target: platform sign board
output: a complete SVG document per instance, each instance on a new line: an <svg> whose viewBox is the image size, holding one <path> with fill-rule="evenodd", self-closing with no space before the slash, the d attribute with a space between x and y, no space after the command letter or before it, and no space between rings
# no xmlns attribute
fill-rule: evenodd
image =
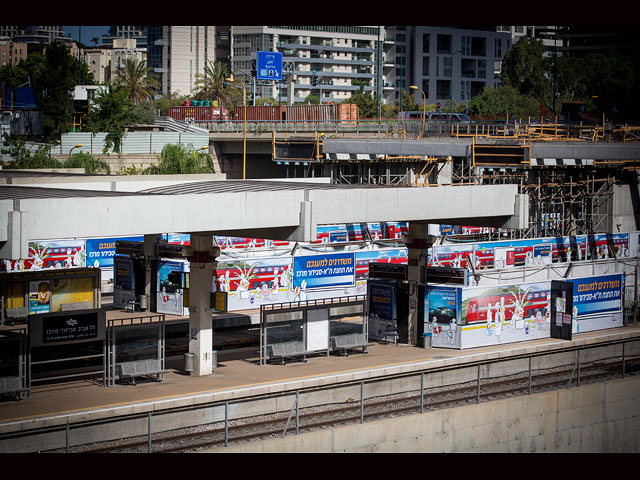
<svg viewBox="0 0 640 480"><path fill-rule="evenodd" d="M294 271L293 286L304 289L309 288L316 288L342 286L350 286L355 284L355 258L353 253L343 253L341 254L315 255L294 257Z"/></svg>
<svg viewBox="0 0 640 480"><path fill-rule="evenodd" d="M86 341L103 340L105 336L105 311L101 309L93 309L74 312L59 312L33 315L29 317L30 346L34 347L54 344L58 345Z"/></svg>
<svg viewBox="0 0 640 480"><path fill-rule="evenodd" d="M283 57L281 52L273 52L257 51L257 79L264 80L275 80L279 81L282 80L282 73Z"/></svg>
<svg viewBox="0 0 640 480"><path fill-rule="evenodd" d="M621 311L622 307L622 299L623 279L622 274L608 275L567 280L573 283L573 305L578 308L575 313L578 315L588 315L609 312L614 312Z"/></svg>

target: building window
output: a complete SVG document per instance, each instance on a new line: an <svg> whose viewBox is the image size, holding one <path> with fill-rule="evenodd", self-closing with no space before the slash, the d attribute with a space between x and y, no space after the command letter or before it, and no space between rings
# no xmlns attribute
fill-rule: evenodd
<svg viewBox="0 0 640 480"><path fill-rule="evenodd" d="M495 54L493 55L497 58L501 58L502 56L502 39L498 38L497 37L494 41L494 48Z"/></svg>
<svg viewBox="0 0 640 480"><path fill-rule="evenodd" d="M451 35L437 35L437 53L442 54L451 54L451 43L452 38Z"/></svg>
<svg viewBox="0 0 640 480"><path fill-rule="evenodd" d="M423 53L429 53L430 49L430 34L425 34L422 36L423 46L423 50L422 48Z"/></svg>
<svg viewBox="0 0 640 480"><path fill-rule="evenodd" d="M478 59L477 68L477 78L486 78L487 73L486 70L486 60L484 59Z"/></svg>
<svg viewBox="0 0 640 480"><path fill-rule="evenodd" d="M450 89L451 85L450 80L437 80L436 85L436 98L440 99L450 98Z"/></svg>
<svg viewBox="0 0 640 480"><path fill-rule="evenodd" d="M429 76L429 67L430 57L426 56L428 57L423 57L422 64L422 76Z"/></svg>
<svg viewBox="0 0 640 480"><path fill-rule="evenodd" d="M462 49L462 55L471 55L471 37L467 36L462 36L461 42L462 46L461 51Z"/></svg>
<svg viewBox="0 0 640 480"><path fill-rule="evenodd" d="M450 77L452 74L452 59L449 55L449 57L444 57L442 58L443 62L443 70L442 75L445 76Z"/></svg>

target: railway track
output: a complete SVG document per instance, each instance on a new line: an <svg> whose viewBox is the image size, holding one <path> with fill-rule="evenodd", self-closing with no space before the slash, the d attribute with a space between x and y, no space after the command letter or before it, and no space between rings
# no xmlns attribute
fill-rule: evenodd
<svg viewBox="0 0 640 480"><path fill-rule="evenodd" d="M276 414L231 420L226 424L222 422L181 430L152 434L151 439L147 436L70 448L69 453L142 453L151 451L155 453L192 452L202 449L261 440L299 433L398 416L461 406L473 403L544 391L621 377L622 361L603 361L586 366L580 366L579 375L574 365L545 372L539 371L529 377L529 371L504 377L481 379L479 388L476 380L461 384L425 389L422 398L419 391L409 392L367 399L361 404L359 399L348 398L345 402L321 406L300 408L297 419L293 410ZM636 375L640 370L640 359L626 359L625 364L625 375Z"/></svg>

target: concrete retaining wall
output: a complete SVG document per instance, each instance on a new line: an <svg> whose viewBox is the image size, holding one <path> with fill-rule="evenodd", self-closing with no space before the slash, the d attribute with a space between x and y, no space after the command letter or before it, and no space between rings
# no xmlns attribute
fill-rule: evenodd
<svg viewBox="0 0 640 480"><path fill-rule="evenodd" d="M289 434L284 438L208 450L207 453L274 453L278 452L315 453L386 453L469 452L606 453L640 453L640 376L593 384L449 409L318 431L299 435ZM295 424L289 430L295 432Z"/></svg>

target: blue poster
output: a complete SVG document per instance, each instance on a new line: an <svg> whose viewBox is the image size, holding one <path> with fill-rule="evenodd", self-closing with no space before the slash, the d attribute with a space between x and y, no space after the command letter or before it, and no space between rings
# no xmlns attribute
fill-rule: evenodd
<svg viewBox="0 0 640 480"><path fill-rule="evenodd" d="M355 258L353 253L347 253L345 254L335 254L304 256L294 257L294 270L293 287L308 288L313 288L339 286L350 286L355 284Z"/></svg>
<svg viewBox="0 0 640 480"><path fill-rule="evenodd" d="M120 240L125 241L144 241L144 236L136 236L132 237L113 238L91 239L86 239L86 266L95 268L114 267L114 259L116 251L116 241Z"/></svg>
<svg viewBox="0 0 640 480"><path fill-rule="evenodd" d="M613 311L620 311L622 308L622 300L623 278L622 274L609 275L568 280L573 284L573 306L577 308L577 315L582 315Z"/></svg>
<svg viewBox="0 0 640 480"><path fill-rule="evenodd" d="M396 320L395 297L395 284L370 281L369 284L369 315L376 315L381 320Z"/></svg>
<svg viewBox="0 0 640 480"><path fill-rule="evenodd" d="M133 266L133 262L129 257L123 256L119 256L113 260L114 262L114 277L115 287L121 288L123 290L130 291L135 289L135 279Z"/></svg>
<svg viewBox="0 0 640 480"><path fill-rule="evenodd" d="M458 323L461 301L460 303L461 292L461 288L445 287L439 287L427 286L427 293L424 304L425 310L424 322L450 323L453 319L454 322Z"/></svg>

